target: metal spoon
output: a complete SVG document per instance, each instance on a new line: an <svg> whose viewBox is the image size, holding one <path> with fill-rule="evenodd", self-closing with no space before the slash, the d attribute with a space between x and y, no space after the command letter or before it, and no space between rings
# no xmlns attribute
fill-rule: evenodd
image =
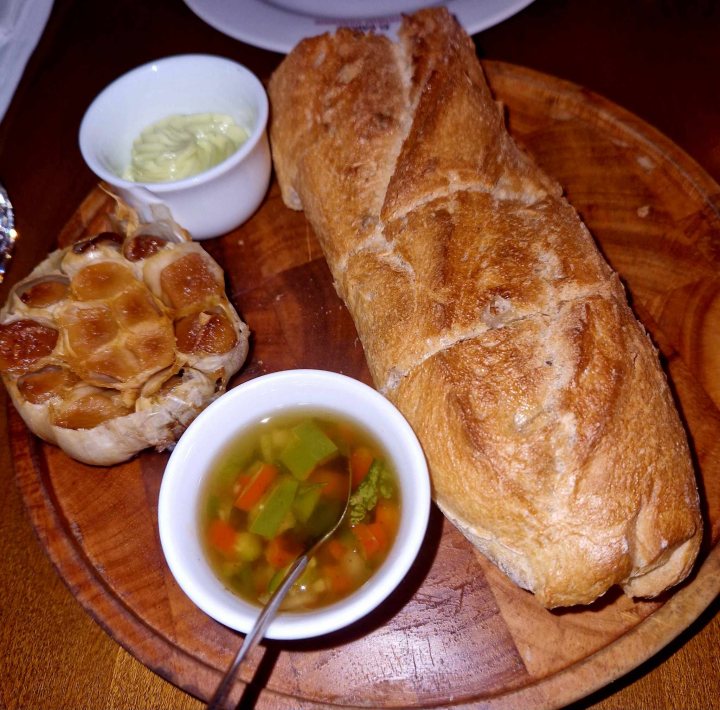
<svg viewBox="0 0 720 710"><path fill-rule="evenodd" d="M14 227L14 211L4 186L0 182L0 284L3 280L6 272L6 264L11 258L13 247L18 235Z"/></svg>
<svg viewBox="0 0 720 710"><path fill-rule="evenodd" d="M310 560L318 550L334 533L338 528L346 515L349 505L352 486L350 474L348 470L348 489L345 504L341 514L333 526L290 566L282 581L261 611L255 623L246 636L244 642L230 665L207 706L208 710L216 710L221 707L238 669L244 659L263 637L267 628L275 616L287 593L304 571Z"/></svg>

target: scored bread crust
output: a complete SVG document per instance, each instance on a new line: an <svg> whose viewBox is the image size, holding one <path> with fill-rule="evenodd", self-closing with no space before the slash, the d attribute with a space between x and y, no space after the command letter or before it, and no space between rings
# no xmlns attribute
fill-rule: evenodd
<svg viewBox="0 0 720 710"><path fill-rule="evenodd" d="M270 80L272 151L283 198L288 207L304 210L323 248L338 291L353 316L375 384L403 412L419 436L430 465L434 497L440 508L477 548L548 607L590 603L617 583L631 596L653 597L687 577L697 554L702 533L698 496L686 438L654 347L629 308L621 283L598 252L591 236L556 184L511 139L482 73L472 42L446 10L435 8L405 17L397 41L347 30L302 41L287 57Z"/></svg>

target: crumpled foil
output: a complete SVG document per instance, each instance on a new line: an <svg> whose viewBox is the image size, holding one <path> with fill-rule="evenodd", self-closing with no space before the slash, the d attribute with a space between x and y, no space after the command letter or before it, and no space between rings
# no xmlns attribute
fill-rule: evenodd
<svg viewBox="0 0 720 710"><path fill-rule="evenodd" d="M14 214L13 207L3 186L0 183L0 284L3 280L7 269L7 264L11 257L14 244L18 235L15 229Z"/></svg>

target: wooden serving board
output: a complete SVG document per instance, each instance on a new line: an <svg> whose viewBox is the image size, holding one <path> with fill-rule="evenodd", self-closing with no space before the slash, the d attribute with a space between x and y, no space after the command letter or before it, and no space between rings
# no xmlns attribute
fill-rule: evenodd
<svg viewBox="0 0 720 710"><path fill-rule="evenodd" d="M563 186L627 286L634 307L660 348L694 452L707 530L700 563L689 581L660 600L635 602L614 591L588 608L549 612L487 562L434 509L424 548L403 586L373 614L346 630L310 642L268 642L255 651L232 698L263 708L479 706L493 708L544 708L561 706L622 675L660 649L699 615L720 590L720 216L720 188L683 152L639 119L574 85L510 65L484 63L494 93L507 107L510 131ZM18 482L39 536L62 577L85 608L120 643L154 671L203 700L208 698L242 639L210 619L192 605L177 586L164 562L157 535L157 497L167 455L149 452L111 470L84 466L31 436L14 410L9 421ZM204 245L226 270L229 294L253 332L250 357L234 384L267 372L296 367L334 369L369 383L364 357L348 312L337 298L319 247L303 215L284 208L275 184L259 212L239 230ZM102 227L110 202L99 189L90 194L60 237L63 244Z"/></svg>

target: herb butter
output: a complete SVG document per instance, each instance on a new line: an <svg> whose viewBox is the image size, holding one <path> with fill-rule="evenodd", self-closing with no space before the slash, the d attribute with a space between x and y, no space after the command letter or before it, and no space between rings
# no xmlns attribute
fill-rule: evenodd
<svg viewBox="0 0 720 710"><path fill-rule="evenodd" d="M227 115L216 113L175 114L146 127L133 143L130 163L123 175L125 179L137 182L154 183L175 181L195 175L217 165L239 149L248 137L247 131Z"/></svg>

